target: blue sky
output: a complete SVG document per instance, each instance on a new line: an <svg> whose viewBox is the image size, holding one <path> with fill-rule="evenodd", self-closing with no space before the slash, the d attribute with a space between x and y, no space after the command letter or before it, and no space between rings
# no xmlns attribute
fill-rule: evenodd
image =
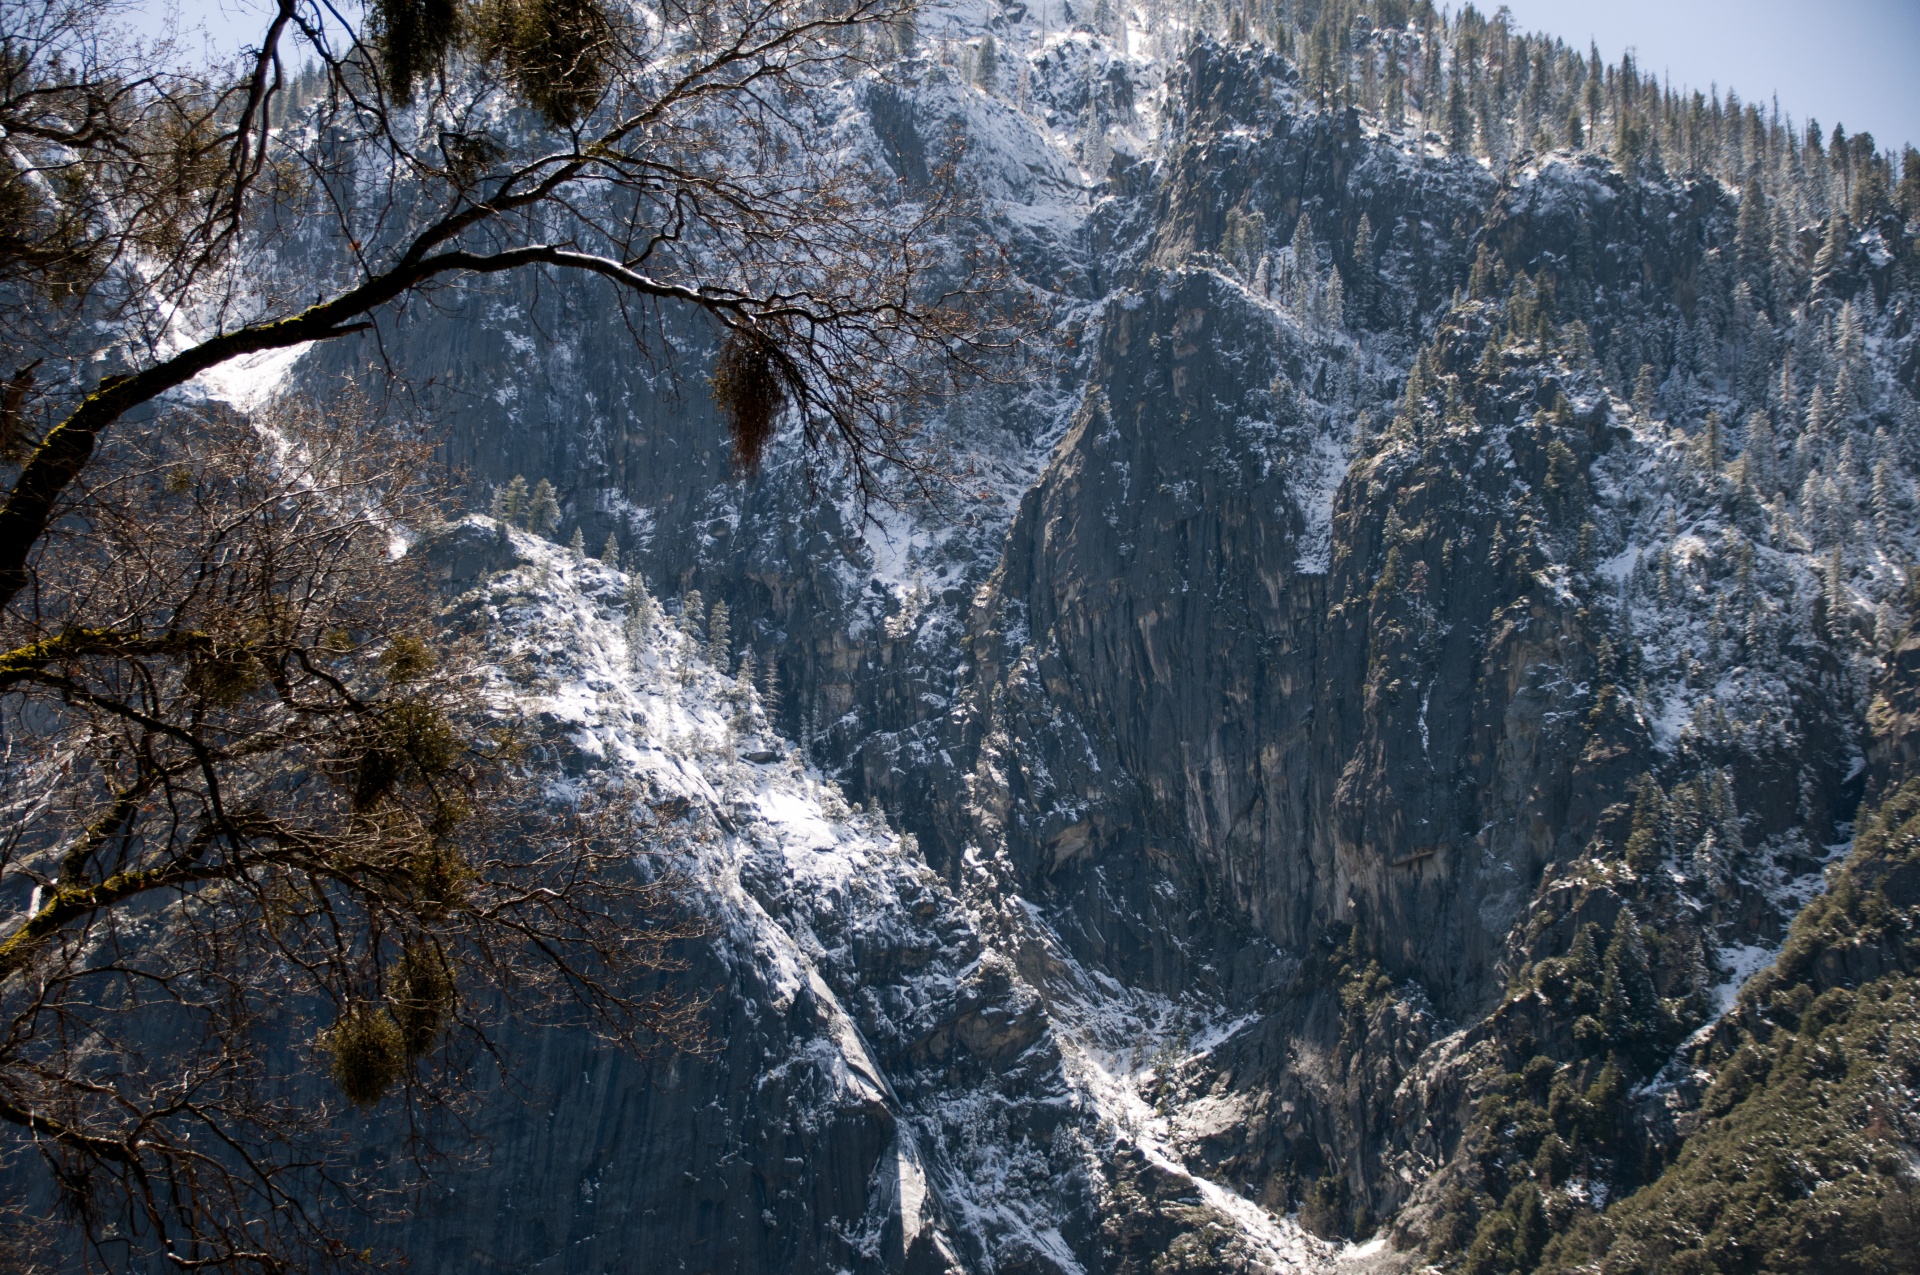
<svg viewBox="0 0 1920 1275"><path fill-rule="evenodd" d="M1642 69L1689 87L1732 86L1747 100L1770 101L1775 95L1797 122L1814 115L1828 134L1837 122L1852 132L1870 130L1883 148L1920 143L1920 0L1506 0L1518 26L1557 35L1581 47L1594 39L1608 63L1633 47ZM188 28L204 27L217 45L231 50L255 32L261 0L179 0L178 9ZM167 8L169 0L144 0L141 6L151 18ZM1482 11L1493 12L1498 3L1481 0Z"/></svg>
<svg viewBox="0 0 1920 1275"><path fill-rule="evenodd" d="M1555 34L1580 47L1597 40L1603 59L1611 63L1631 47L1642 70L1703 91L1713 84L1737 89L1743 100L1769 102L1777 93L1783 110L1801 124L1811 114L1829 135L1837 122L1850 132L1871 131L1882 150L1920 142L1920 0L1505 0L1518 27ZM1499 6L1480 0L1483 13Z"/></svg>

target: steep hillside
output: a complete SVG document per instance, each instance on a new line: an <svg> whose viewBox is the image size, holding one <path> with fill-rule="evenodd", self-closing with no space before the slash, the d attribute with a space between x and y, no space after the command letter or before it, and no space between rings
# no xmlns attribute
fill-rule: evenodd
<svg viewBox="0 0 1920 1275"><path fill-rule="evenodd" d="M685 804L672 832L718 930L688 977L712 989L719 1054L643 1074L565 1036L535 1043L548 1114L506 1104L489 1116L492 1157L398 1239L419 1269L633 1269L668 1251L688 1270L1225 1271L1433 1261L1478 1273L1608 1263L1621 1270L1777 1270L1853 1247L1861 1270L1910 1249L1904 878L1914 745L1910 639L1920 387L1920 164L1721 100L1694 99L1483 17L1382 1L1269 8L929 6L886 74L851 83L821 114L911 183L955 131L987 225L1052 318L1033 362L927 422L961 472L933 503L870 510L811 487L791 439L753 480L734 481L703 385L708 336L668 326L649 365L595 284L468 292L431 320L393 319L377 347L424 387L481 506L516 474L556 484L563 541L614 542L624 571L473 520L457 585L468 616L538 667L516 683L575 774ZM324 381L366 360L375 338L308 356L293 378Z"/></svg>
<svg viewBox="0 0 1920 1275"><path fill-rule="evenodd" d="M1651 1184L1554 1243L1543 1256L1542 1269L1749 1271L1911 1271L1920 1268L1920 1200L1916 1200L1912 1149L1918 1137L1912 1086L1920 1068L1920 993L1914 936L1920 912L1920 782L1910 757L1899 752L1913 725L1891 706L1913 699L1919 643L1909 636L1892 654L1876 699L1876 751L1897 760L1876 776L1880 799L1863 806L1848 857L1830 870L1827 893L1799 914L1778 960L1744 987L1731 1014L1690 1042L1684 1058L1705 1090L1673 1163Z"/></svg>
<svg viewBox="0 0 1920 1275"><path fill-rule="evenodd" d="M1128 1083L1144 1040L1180 1027L1198 1048L1224 1029L1202 1019L1203 1004L1124 995L1062 953L978 863L951 882L927 868L912 837L854 804L771 729L752 679L715 667L697 615L668 616L631 576L482 518L450 527L426 547L459 590L454 620L489 641L503 711L532 720L569 783L610 786L652 809L660 847L714 933L693 945L683 983L709 996L710 1052L644 1062L560 1031L511 1041L518 1094L498 1094L478 1127L489 1165L445 1179L399 1233L373 1236L417 1269L634 1270L636 1235L687 1270L1072 1269L1103 1249L1151 1259L1191 1232L1268 1269L1320 1269L1333 1248L1187 1171L1172 1148L1165 1119ZM1136 1210L1117 1220L1108 1207L1114 1189L1127 1193Z"/></svg>

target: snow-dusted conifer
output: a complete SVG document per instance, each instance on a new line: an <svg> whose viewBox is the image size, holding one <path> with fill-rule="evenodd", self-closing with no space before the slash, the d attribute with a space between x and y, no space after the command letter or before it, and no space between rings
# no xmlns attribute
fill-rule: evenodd
<svg viewBox="0 0 1920 1275"><path fill-rule="evenodd" d="M1829 633L1836 638L1844 632L1844 618L1847 605L1843 551L1840 544L1835 543L1831 549L1824 569L1823 590L1826 603Z"/></svg>
<svg viewBox="0 0 1920 1275"><path fill-rule="evenodd" d="M625 593L626 613L623 630L627 643L630 664L636 670L640 668L648 633L657 615L657 610L640 574L636 571L630 576Z"/></svg>
<svg viewBox="0 0 1920 1275"><path fill-rule="evenodd" d="M1889 461L1882 459L1875 463L1872 473L1869 501L1871 516L1876 535L1883 542L1891 539L1896 525L1897 511L1893 475Z"/></svg>
<svg viewBox="0 0 1920 1275"><path fill-rule="evenodd" d="M1783 200L1776 203L1770 251L1771 283L1776 315L1782 317L1801 295L1806 284L1806 275L1792 221Z"/></svg>
<svg viewBox="0 0 1920 1275"><path fill-rule="evenodd" d="M1357 325L1364 325L1373 312L1379 288L1376 265L1374 260L1372 223L1366 212L1361 213L1350 254L1351 277L1346 280L1348 294Z"/></svg>
<svg viewBox="0 0 1920 1275"><path fill-rule="evenodd" d="M1736 256L1744 278L1756 291L1764 293L1771 281L1771 256L1772 222L1763 189L1757 174L1749 177L1743 193L1736 221L1735 246Z"/></svg>
<svg viewBox="0 0 1920 1275"><path fill-rule="evenodd" d="M730 670L732 660L731 643L730 612L725 600L718 600L712 605L708 625L708 636L706 652L709 662L723 671Z"/></svg>
<svg viewBox="0 0 1920 1275"><path fill-rule="evenodd" d="M781 686L777 659L769 658L762 671L761 692L762 702L766 712L771 717L778 713L780 704Z"/></svg>
<svg viewBox="0 0 1920 1275"><path fill-rule="evenodd" d="M1290 251L1289 274L1292 287L1291 305L1297 314L1307 316L1312 310L1319 266L1318 252L1309 214L1303 213L1298 217L1289 245Z"/></svg>
<svg viewBox="0 0 1920 1275"><path fill-rule="evenodd" d="M627 611L627 623L630 636L639 634L652 624L657 616L657 609L640 573L636 570L631 574L625 592L625 600Z"/></svg>
<svg viewBox="0 0 1920 1275"><path fill-rule="evenodd" d="M585 550L584 533L582 527L576 526L568 547L569 555L574 562L582 562L585 557Z"/></svg>
<svg viewBox="0 0 1920 1275"><path fill-rule="evenodd" d="M1845 212L1836 209L1830 218L1822 245L1815 257L1813 265L1813 274L1816 279L1829 275L1844 265L1851 234L1851 228Z"/></svg>
<svg viewBox="0 0 1920 1275"><path fill-rule="evenodd" d="M1724 457L1724 431L1722 418L1717 410L1709 410L1697 443L1699 459L1703 468L1710 474L1719 473Z"/></svg>
<svg viewBox="0 0 1920 1275"><path fill-rule="evenodd" d="M998 54L996 44L990 33L982 37L977 53L975 69L975 83L984 91L991 94L997 92L999 75Z"/></svg>
<svg viewBox="0 0 1920 1275"><path fill-rule="evenodd" d="M1590 332L1584 321L1575 319L1566 324L1563 330L1564 348L1569 363L1578 368L1590 367L1594 359L1594 349Z"/></svg>
<svg viewBox="0 0 1920 1275"><path fill-rule="evenodd" d="M1727 856L1736 856L1742 852L1742 820L1735 801L1734 786L1726 770L1714 770L1708 786L1708 812L1719 844Z"/></svg>
<svg viewBox="0 0 1920 1275"><path fill-rule="evenodd" d="M537 535L550 536L557 528L560 522L560 511L553 485L543 477L535 486L528 501L526 511L526 527Z"/></svg>
<svg viewBox="0 0 1920 1275"><path fill-rule="evenodd" d="M490 515L504 524L522 525L528 498L528 488L524 476L516 474L508 483L495 490L490 506Z"/></svg>
<svg viewBox="0 0 1920 1275"><path fill-rule="evenodd" d="M612 569L618 570L620 565L620 558L619 547L616 533L610 531L600 555L600 560Z"/></svg>
<svg viewBox="0 0 1920 1275"><path fill-rule="evenodd" d="M1493 258L1487 244L1483 242L1478 246L1469 274L1467 297L1473 299L1485 299L1492 295L1493 283ZM1520 292L1516 285L1516 295Z"/></svg>
<svg viewBox="0 0 1920 1275"><path fill-rule="evenodd" d="M1658 379L1655 370L1650 363L1643 363L1638 372L1631 400L1636 412L1644 419L1652 419L1657 406Z"/></svg>
<svg viewBox="0 0 1920 1275"><path fill-rule="evenodd" d="M1460 68L1450 78L1445 110L1446 140L1450 154L1462 156L1471 154L1474 140L1474 120L1467 92L1465 68Z"/></svg>

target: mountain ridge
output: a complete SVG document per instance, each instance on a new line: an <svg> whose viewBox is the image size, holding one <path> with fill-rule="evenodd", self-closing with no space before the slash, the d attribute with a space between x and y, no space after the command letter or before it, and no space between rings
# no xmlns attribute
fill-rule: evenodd
<svg viewBox="0 0 1920 1275"><path fill-rule="evenodd" d="M740 644L779 676L756 721L903 833L940 887L931 914L968 932L942 1007L874 1056L886 1120L847 1100L849 1141L809 1146L798 1169L734 1132L632 1145L633 1182L689 1176L670 1211L711 1218L717 1246L686 1269L1226 1270L1436 1261L1480 1273L1577 1263L1615 1206L1683 1162L1719 1073L1715 1026L1821 889L1865 786L1893 792L1911 735L1868 727L1911 715L1904 681L1869 687L1904 624L1920 441L1911 314L1916 241L1871 162L1808 176L1819 150L1748 111L1713 126L1721 142L1692 173L1662 170L1646 81L1528 45L1525 90L1503 25L1385 12L1303 24L1283 54L1201 30L1174 62L1139 52L1149 32L1111 16L1070 32L987 6L925 16L899 79L854 95L868 144L904 180L924 180L927 149L956 121L972 143L964 164L1026 285L1050 293L1071 346L1028 384L987 388L928 425L971 459L970 491L936 509L878 514L811 497L784 442L760 478L734 486L705 402L614 356L590 289L490 298L453 341L444 321L381 334L413 375L461 387L448 450L483 482L547 473L589 545L611 533L671 610L725 600ZM840 1009L771 1042L805 1042L844 1017L873 1042L911 976L885 952L821 965ZM1613 132L1610 154L1514 138L1532 92L1564 95ZM738 1163L812 1202L758 1231L709 1162ZM924 1154L928 1228L906 1225L908 1191L880 1170L904 1129ZM777 1003L750 959L725 966L730 1014ZM523 1269L563 1259L554 1236L575 1221L499 1238ZM1416 88L1443 131L1391 127L1395 86ZM699 1083L734 1102L767 1061L741 1058ZM361 356L344 343L295 374L324 381ZM814 920L760 905L796 945ZM545 1152L517 1132L511 1180ZM1400 1253L1351 1246L1379 1230ZM674 331L691 363L704 338Z"/></svg>

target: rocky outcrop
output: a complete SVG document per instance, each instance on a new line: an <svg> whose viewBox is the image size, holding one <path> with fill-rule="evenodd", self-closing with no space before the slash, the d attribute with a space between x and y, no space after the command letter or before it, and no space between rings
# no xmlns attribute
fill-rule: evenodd
<svg viewBox="0 0 1920 1275"><path fill-rule="evenodd" d="M1626 177L1598 156L1520 156L1502 173L1309 101L1280 57L1202 39L1163 80L1082 34L1033 47L1024 114L936 69L865 98L877 156L910 183L951 120L979 129L976 175L1001 205L1009 262L1057 303L1066 352L1023 385L991 387L932 425L975 465L935 509L868 511L818 498L795 451L735 484L698 381L703 334L666 329L660 366L640 364L588 285L468 298L469 324L399 324L385 336L413 373L449 387L449 455L484 485L517 473L554 478L590 548L611 532L672 613L691 589L730 605L739 642L779 676L753 695L756 739L828 822L855 877L812 871L763 810L697 816L712 907L736 937L697 952L688 980L715 989L713 1055L637 1063L564 1033L526 1041L533 1104L486 1106L487 1165L454 1180L402 1237L417 1265L632 1270L632 1253L674 1253L687 1270L1218 1270L1326 1264L1333 1251L1300 1231L1348 1239L1386 1224L1397 1244L1456 1254L1537 1203L1561 1230L1637 1185L1689 1135L1699 1094L1674 1051L1724 1009L1810 896L1864 784L1879 794L1914 757L1912 689L1895 677L1866 708L1864 618L1847 579L1884 591L1885 555L1859 567L1794 523L1791 494L1696 420L1663 420L1632 371L1680 354L1708 382L1740 358L1700 344L1700 308L1722 304L1738 200L1714 181ZM1122 146L1088 189L1062 154L1062 119L1138 119L1159 111L1161 152ZM742 762L695 749L679 755L720 797ZM610 640L602 615L554 642L563 661ZM584 576L568 606L611 610L613 595ZM634 764L576 742L578 770ZM460 588L511 565L476 550ZM1911 636L1885 656L1897 672L1920 658Z"/></svg>

